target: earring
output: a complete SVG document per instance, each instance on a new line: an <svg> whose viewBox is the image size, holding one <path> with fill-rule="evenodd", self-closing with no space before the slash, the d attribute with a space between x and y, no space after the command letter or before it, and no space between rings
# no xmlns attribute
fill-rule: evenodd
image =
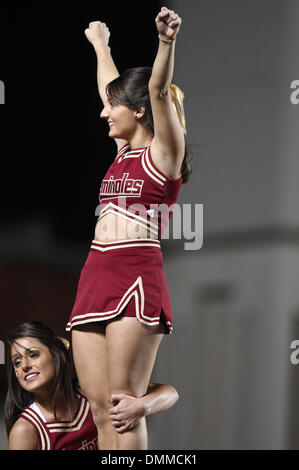
<svg viewBox="0 0 299 470"><path fill-rule="evenodd" d="M18 377L18 372L16 370L15 375L16 373L16 377Z"/></svg>

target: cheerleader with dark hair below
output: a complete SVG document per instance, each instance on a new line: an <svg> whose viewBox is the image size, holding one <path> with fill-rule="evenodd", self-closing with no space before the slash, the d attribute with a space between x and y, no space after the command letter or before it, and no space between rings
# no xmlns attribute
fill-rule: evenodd
<svg viewBox="0 0 299 470"><path fill-rule="evenodd" d="M40 321L32 321L19 326L8 338L7 360L8 392L5 407L5 418L10 450L97 450L98 432L93 420L88 401L79 388L72 364L68 340L56 336L52 328ZM146 395L141 398L136 398L123 394L115 395L111 397L109 413L111 424L119 434L135 426L139 419L143 416L167 409L177 401L178 396L175 389L168 385L150 383Z"/></svg>

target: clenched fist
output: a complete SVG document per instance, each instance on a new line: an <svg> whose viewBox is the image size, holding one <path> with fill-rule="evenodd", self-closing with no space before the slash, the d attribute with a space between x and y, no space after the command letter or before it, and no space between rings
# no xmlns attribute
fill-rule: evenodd
<svg viewBox="0 0 299 470"><path fill-rule="evenodd" d="M106 45L108 45L109 42L110 32L106 24L99 21L95 21L90 23L89 22L89 26L90 27L85 30L85 34L87 38L92 45L96 45L94 44L99 43Z"/></svg>
<svg viewBox="0 0 299 470"><path fill-rule="evenodd" d="M165 7L162 7L155 20L158 32L160 36L166 40L174 40L178 33L182 20L177 13Z"/></svg>

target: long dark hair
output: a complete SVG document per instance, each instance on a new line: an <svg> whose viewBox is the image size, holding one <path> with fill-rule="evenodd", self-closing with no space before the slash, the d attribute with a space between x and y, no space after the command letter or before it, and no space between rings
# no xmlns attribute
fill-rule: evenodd
<svg viewBox="0 0 299 470"><path fill-rule="evenodd" d="M76 397L76 388L77 380L75 375L70 353L62 339L56 336L54 330L49 326L41 321L31 321L18 326L6 339L8 345L6 357L7 370L8 390L5 405L5 422L8 436L19 415L27 405L31 404L34 400L33 394L27 391L20 386L15 371L11 356L11 347L19 338L30 337L38 339L42 344L48 348L53 359L55 370L55 376L50 398L50 402L53 406L55 419L57 419L56 412L56 408L59 400L66 399L68 412L71 412L71 403L73 403Z"/></svg>
<svg viewBox="0 0 299 470"><path fill-rule="evenodd" d="M121 104L126 106L131 109L135 110L142 106L146 109L145 117L146 119L145 126L150 133L154 136L154 128L153 117L148 86L148 85L152 72L152 67L138 67L128 69L115 79L109 83L106 88L106 93L109 99L113 100L117 104ZM183 180L183 184L187 182L192 172L192 159L190 146L185 142L185 153L181 169Z"/></svg>

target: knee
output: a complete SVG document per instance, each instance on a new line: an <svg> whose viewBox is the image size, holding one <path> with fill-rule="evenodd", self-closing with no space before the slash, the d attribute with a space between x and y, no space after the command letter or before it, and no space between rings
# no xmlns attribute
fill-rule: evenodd
<svg viewBox="0 0 299 470"><path fill-rule="evenodd" d="M108 411L111 406L109 402L108 403L109 397L109 395L101 395L95 396L94 394L88 395L90 394L86 394L86 395L92 415L94 422L97 428L98 427L103 426L109 419L109 411Z"/></svg>
<svg viewBox="0 0 299 470"><path fill-rule="evenodd" d="M109 422L109 410L108 412L109 404L107 400L107 405L105 405L101 403L95 402L91 402L89 403L94 423L97 428L102 427L107 423Z"/></svg>

